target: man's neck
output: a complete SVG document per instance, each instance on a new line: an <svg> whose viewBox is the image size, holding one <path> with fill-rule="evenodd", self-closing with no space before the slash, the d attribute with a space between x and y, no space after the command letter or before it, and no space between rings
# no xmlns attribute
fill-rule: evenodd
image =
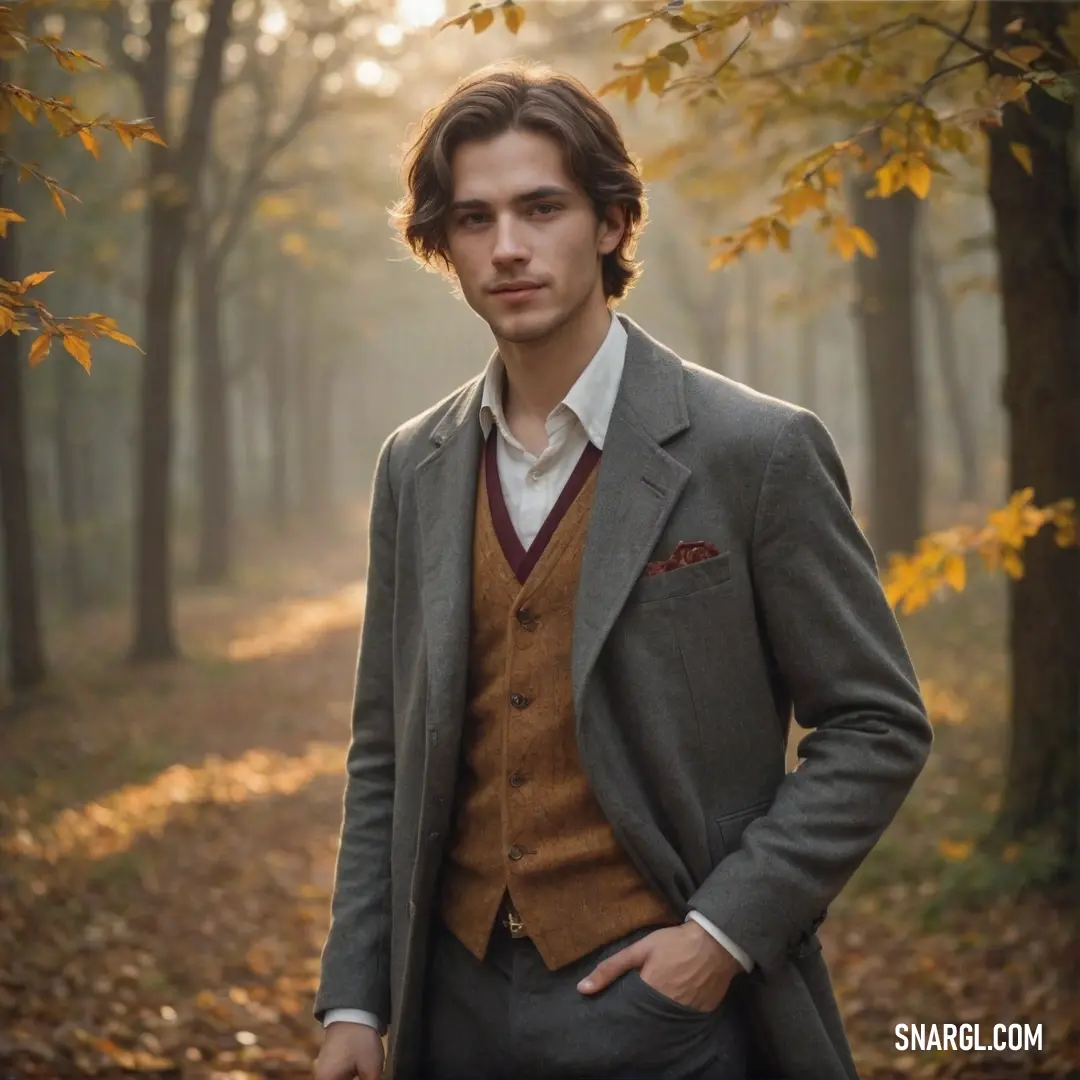
<svg viewBox="0 0 1080 1080"><path fill-rule="evenodd" d="M513 416L525 422L542 423L567 394L598 351L610 330L612 314L606 303L602 306L593 306L562 326L549 337L540 341L518 344L499 341L499 350L506 372L506 383L503 407L508 419Z"/></svg>

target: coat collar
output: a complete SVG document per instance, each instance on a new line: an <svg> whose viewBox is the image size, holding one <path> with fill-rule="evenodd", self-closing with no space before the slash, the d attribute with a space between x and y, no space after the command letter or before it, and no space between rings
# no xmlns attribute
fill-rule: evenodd
<svg viewBox="0 0 1080 1080"><path fill-rule="evenodd" d="M622 410L627 418L640 425L642 432L660 445L689 427L681 364L678 358L625 314L615 314L627 333L626 356L614 410ZM433 443L440 447L458 429L470 423L477 424L483 396L485 373L469 381L429 435ZM484 373L497 361L497 352L493 352Z"/></svg>

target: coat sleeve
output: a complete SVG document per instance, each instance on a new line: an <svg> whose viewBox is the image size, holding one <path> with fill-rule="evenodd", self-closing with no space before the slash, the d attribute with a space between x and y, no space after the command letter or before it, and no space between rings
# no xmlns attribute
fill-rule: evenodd
<svg viewBox="0 0 1080 1080"><path fill-rule="evenodd" d="M390 942L391 926L390 861L395 764L393 710L393 637L397 512L390 480L391 435L380 450L375 471L369 523L369 551L365 606L353 695L351 739L347 755L343 817L331 909L331 924L321 957L321 975L313 1013L320 1024L329 1008L361 1009L378 1017L384 1030L390 1019Z"/></svg>
<svg viewBox="0 0 1080 1080"><path fill-rule="evenodd" d="M927 759L933 736L902 634L880 584L874 556L852 513L847 478L830 434L816 415L799 409L787 419L776 438L760 489L753 530L751 558L753 586L767 637L800 725L810 730L799 746L800 765L785 777L768 812L746 826L739 847L722 860L690 900L690 905L739 943L766 977L782 968L787 956L818 925L826 910L894 817Z"/></svg>

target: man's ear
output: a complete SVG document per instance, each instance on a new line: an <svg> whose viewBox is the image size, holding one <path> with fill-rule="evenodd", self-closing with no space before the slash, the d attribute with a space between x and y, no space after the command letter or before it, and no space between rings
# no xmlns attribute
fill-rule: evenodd
<svg viewBox="0 0 1080 1080"><path fill-rule="evenodd" d="M598 250L601 255L606 255L616 250L624 237L626 229L626 216L625 207L621 205L613 205L606 208L603 216L600 220L598 226Z"/></svg>

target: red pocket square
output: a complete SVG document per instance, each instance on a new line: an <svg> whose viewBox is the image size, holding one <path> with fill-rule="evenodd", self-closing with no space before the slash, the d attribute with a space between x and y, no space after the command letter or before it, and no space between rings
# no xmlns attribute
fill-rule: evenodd
<svg viewBox="0 0 1080 1080"><path fill-rule="evenodd" d="M716 556L720 554L718 550L712 543L705 541L693 541L689 542L680 542L669 557L665 560L654 561L647 564L643 576L651 576L673 570L683 566L702 561Z"/></svg>

